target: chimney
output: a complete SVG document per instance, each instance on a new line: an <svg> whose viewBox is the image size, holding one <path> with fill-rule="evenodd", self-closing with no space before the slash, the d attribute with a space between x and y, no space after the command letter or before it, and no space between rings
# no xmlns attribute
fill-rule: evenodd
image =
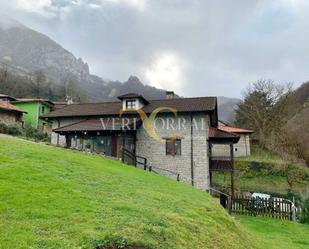
<svg viewBox="0 0 309 249"><path fill-rule="evenodd" d="M73 104L73 98L67 95L66 97L66 101L67 105Z"/></svg>
<svg viewBox="0 0 309 249"><path fill-rule="evenodd" d="M175 93L172 91L166 91L166 99L174 99L175 97Z"/></svg>

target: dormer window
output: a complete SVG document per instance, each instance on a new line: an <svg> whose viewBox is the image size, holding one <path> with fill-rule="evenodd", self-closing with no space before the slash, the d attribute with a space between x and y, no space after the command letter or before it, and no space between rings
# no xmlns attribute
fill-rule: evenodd
<svg viewBox="0 0 309 249"><path fill-rule="evenodd" d="M123 110L137 110L141 109L146 105L150 103L141 95L139 95L135 93L127 93L129 94L125 94L118 97L122 102L122 106Z"/></svg>
<svg viewBox="0 0 309 249"><path fill-rule="evenodd" d="M126 109L136 109L137 105L136 101L137 103L137 100L135 99L129 99L125 101L126 105Z"/></svg>

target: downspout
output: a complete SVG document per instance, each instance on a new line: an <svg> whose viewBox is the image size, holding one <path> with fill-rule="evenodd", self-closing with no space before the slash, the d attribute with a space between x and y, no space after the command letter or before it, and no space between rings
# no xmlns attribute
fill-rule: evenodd
<svg viewBox="0 0 309 249"><path fill-rule="evenodd" d="M37 107L37 111L36 122L36 126L35 124L37 130L39 127L39 123L40 109L40 104L38 101Z"/></svg>
<svg viewBox="0 0 309 249"><path fill-rule="evenodd" d="M59 145L59 133L57 133L57 145ZM60 126L60 120L58 118L57 122L58 120L58 129Z"/></svg>
<svg viewBox="0 0 309 249"><path fill-rule="evenodd" d="M211 190L212 182L212 177L211 164L212 148L212 144L209 139L209 130L211 126L211 122L210 120L211 118L209 114L208 118L209 117L208 127L206 129L206 145L208 161L208 174L209 180L206 175L208 189L209 187L209 191Z"/></svg>
<svg viewBox="0 0 309 249"><path fill-rule="evenodd" d="M207 147L208 151L208 166L209 182L208 180L209 186L208 185L209 189L212 187L212 176L211 165L212 161L211 163L212 149L212 145L210 141L209 140L209 139L206 141L208 145Z"/></svg>
<svg viewBox="0 0 309 249"><path fill-rule="evenodd" d="M191 183L193 187L194 185L194 168L193 153L193 118L192 114L190 114L191 128Z"/></svg>
<svg viewBox="0 0 309 249"><path fill-rule="evenodd" d="M247 135L244 135L245 141L246 157L247 156L248 156L247 143Z"/></svg>

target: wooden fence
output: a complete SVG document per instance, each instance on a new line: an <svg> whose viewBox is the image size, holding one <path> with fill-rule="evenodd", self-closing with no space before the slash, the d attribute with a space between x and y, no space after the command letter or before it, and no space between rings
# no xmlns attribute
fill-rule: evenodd
<svg viewBox="0 0 309 249"><path fill-rule="evenodd" d="M274 218L282 219L295 220L295 214L296 210L294 204L290 201L286 199L278 198L260 198L238 197L230 198L231 204L226 205L230 208L232 213L239 214L254 216L266 216Z"/></svg>

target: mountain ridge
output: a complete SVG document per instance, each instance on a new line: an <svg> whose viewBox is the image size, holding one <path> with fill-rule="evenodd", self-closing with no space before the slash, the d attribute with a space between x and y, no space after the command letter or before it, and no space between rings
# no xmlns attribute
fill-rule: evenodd
<svg viewBox="0 0 309 249"><path fill-rule="evenodd" d="M66 95L69 93L68 88L75 88L72 95L78 100L95 102L115 99L120 95L129 92L135 92L144 95L145 98L156 99L160 99L165 98L165 90L156 88L142 83L137 76L130 76L127 81L123 82L117 81L104 81L101 77L91 74L87 63L80 58L75 57L73 53L66 49L46 35L29 28L17 21L13 19L5 17L0 17L0 62L2 66L7 68L19 75L30 77L37 72L43 72L51 83L65 88ZM233 115L230 115L231 102L229 102L226 107L220 109L221 118L226 121L230 120ZM221 104L221 98L217 98ZM10 92L5 93L10 94Z"/></svg>

